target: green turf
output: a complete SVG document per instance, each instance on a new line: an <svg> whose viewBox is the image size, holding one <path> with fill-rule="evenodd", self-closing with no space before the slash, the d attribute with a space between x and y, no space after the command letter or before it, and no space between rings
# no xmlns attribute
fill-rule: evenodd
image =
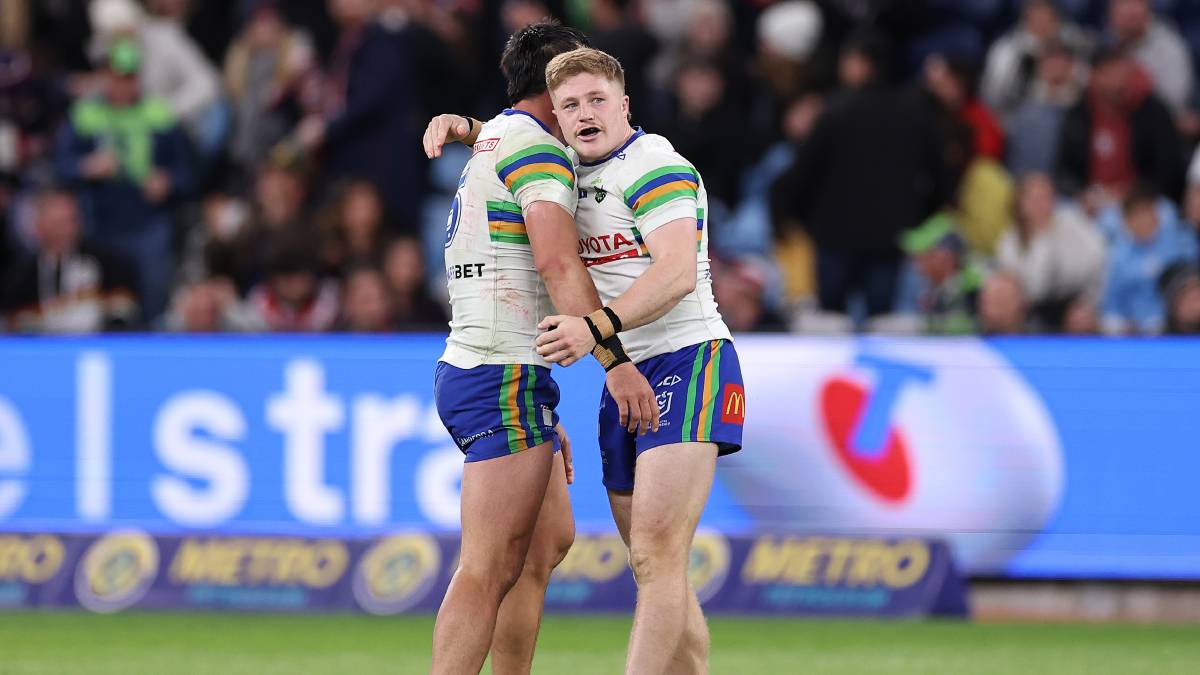
<svg viewBox="0 0 1200 675"><path fill-rule="evenodd" d="M99 616L77 613L0 613L0 675L51 674L92 675L184 675L218 673L225 675L422 673L428 669L429 617L378 618L359 616L327 616L130 614ZM712 674L864 673L1018 673L1022 675L1090 673L1200 673L1200 629L1192 627L1107 625L981 625L934 622L840 622L714 618L711 622L713 639ZM534 667L534 673L582 675L621 673L629 619L624 617L585 618L552 616L546 619Z"/></svg>

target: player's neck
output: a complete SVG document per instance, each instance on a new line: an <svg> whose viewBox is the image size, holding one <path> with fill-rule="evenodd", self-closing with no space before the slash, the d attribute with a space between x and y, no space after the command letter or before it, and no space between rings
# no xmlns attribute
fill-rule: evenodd
<svg viewBox="0 0 1200 675"><path fill-rule="evenodd" d="M598 157L591 161L598 161L609 157L627 144L637 131L627 122L623 133L619 134L620 141L608 149L600 153Z"/></svg>
<svg viewBox="0 0 1200 675"><path fill-rule="evenodd" d="M553 134L561 140L561 134L557 119L553 112L552 104L548 93L544 93L538 96L524 99L512 105L512 109L521 111L530 114L545 126L550 129Z"/></svg>

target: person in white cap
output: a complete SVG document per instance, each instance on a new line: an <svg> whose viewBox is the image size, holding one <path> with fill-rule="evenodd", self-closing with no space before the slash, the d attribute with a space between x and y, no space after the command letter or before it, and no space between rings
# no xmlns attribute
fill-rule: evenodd
<svg viewBox="0 0 1200 675"><path fill-rule="evenodd" d="M89 16L94 33L88 52L95 58L105 55L110 46L120 38L134 38L144 56L138 80L141 90L145 95L163 99L202 149L207 150L220 142L221 128L220 81L216 69L207 59L198 46L177 22L146 15L136 0L92 0L89 6Z"/></svg>

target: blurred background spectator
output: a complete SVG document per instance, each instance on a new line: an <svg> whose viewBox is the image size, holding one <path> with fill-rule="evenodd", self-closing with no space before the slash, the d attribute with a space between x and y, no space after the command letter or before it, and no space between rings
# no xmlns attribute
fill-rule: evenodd
<svg viewBox="0 0 1200 675"><path fill-rule="evenodd" d="M981 333L987 335L1018 335L1028 332L1028 310L1026 296L1021 283L1014 275L1004 272L998 272L988 276L984 282L978 297L978 328Z"/></svg>
<svg viewBox="0 0 1200 675"><path fill-rule="evenodd" d="M793 168L776 183L781 218L800 224L815 242L817 290L822 311L846 313L853 298L864 305L866 316L890 313L902 258L895 242L900 233L915 226L945 202L944 168L935 126L927 111L911 93L887 83L888 46L881 35L867 32L854 36L843 49L839 71L841 86L831 99L797 154Z"/></svg>
<svg viewBox="0 0 1200 675"><path fill-rule="evenodd" d="M386 242L392 236L386 227L383 202L374 184L364 180L355 180L342 185L334 192L325 213L318 216L319 235L322 239L321 252L323 269L332 276L342 277L349 268L358 265L380 266L386 247Z"/></svg>
<svg viewBox="0 0 1200 675"><path fill-rule="evenodd" d="M1060 52L1070 60L1085 57L1091 46L1091 40L1085 31L1062 16L1054 0L1022 0L1019 23L995 41L988 51L982 85L982 98L1001 118L1007 118L1033 93L1042 70L1041 62L1050 51Z"/></svg>
<svg viewBox="0 0 1200 675"><path fill-rule="evenodd" d="M1086 72L1075 54L1064 43L1052 41L1043 46L1026 94L1017 102L1012 105L1005 122L1007 168L1017 177L1031 172L1052 173L1055 168L1058 141L1065 115L1079 100L1086 82Z"/></svg>
<svg viewBox="0 0 1200 675"><path fill-rule="evenodd" d="M278 332L318 332L330 330L339 316L340 302L338 286L333 280L321 277L319 264L309 244L299 237L274 241L266 257L263 280L250 291L247 301L256 323L268 330Z"/></svg>
<svg viewBox="0 0 1200 675"><path fill-rule="evenodd" d="M123 39L110 44L99 95L76 100L58 135L55 161L58 177L79 189L87 205L87 230L100 244L132 260L138 269L138 292L147 320L157 316L165 307L174 272L172 249L173 230L172 201L187 194L191 187L192 171L186 141L171 109L164 100L142 93L139 76L147 57L135 41Z"/></svg>
<svg viewBox="0 0 1200 675"><path fill-rule="evenodd" d="M129 262L83 240L81 219L74 195L65 190L47 189L33 199L35 248L11 264L6 278L0 281L0 308L11 330L24 333L90 333L134 327L139 319L139 308L134 294L135 280L129 277L131 270Z"/></svg>
<svg viewBox="0 0 1200 675"><path fill-rule="evenodd" d="M93 34L88 50L93 59L102 61L109 57L114 45L125 40L135 43L142 56L137 76L142 94L148 98L161 99L189 133L201 155L207 160L219 152L228 128L228 113L221 98L218 73L185 29L183 21L188 11L189 0L155 0L150 3L151 14L134 0L93 0L88 7Z"/></svg>
<svg viewBox="0 0 1200 675"><path fill-rule="evenodd" d="M1178 194L1183 145L1175 131L1169 110L1153 92L1147 75L1122 49L1114 48L1100 52L1093 61L1091 78L1085 97L1068 112L1061 131L1058 147L1057 172L1059 188L1064 194L1079 199L1088 213L1093 216L1109 205L1121 202L1133 186L1139 183L1151 184L1160 194Z"/></svg>
<svg viewBox="0 0 1200 675"><path fill-rule="evenodd" d="M922 317L928 332L943 335L972 333L976 328L976 314L980 290L985 280L985 274L970 256L964 240L955 230L955 226L948 216L939 214L929 219L919 227L905 232L901 239L901 246L908 256L917 274L916 282L907 298L903 300L903 306L912 307Z"/></svg>
<svg viewBox="0 0 1200 675"><path fill-rule="evenodd" d="M1200 233L1200 158L1186 171L1200 133L1193 74L1200 47L1200 14L1191 3L1142 0L999 0L992 2L855 2L847 0L496 0L241 0L225 4L178 0L7 1L0 22L0 271L5 317L44 298L51 269L101 269L98 291L69 291L104 310L68 326L27 311L8 331L99 330L139 327L187 331L300 330L446 330L442 247L445 213L470 150L455 146L434 162L424 160L418 139L430 114L452 110L487 120L508 104L498 69L499 50L510 32L548 15L575 24L624 62L635 125L665 136L697 166L709 191L714 289L729 321L740 330L970 332L1158 333L1194 330L1194 277ZM47 244L47 222L67 222L77 212L76 244ZM56 184L76 195L75 207L45 191Z"/></svg>
<svg viewBox="0 0 1200 675"><path fill-rule="evenodd" d="M1063 324L1068 307L1075 302L1096 302L1103 282L1105 255L1105 243L1103 237L1078 208L1064 204L1056 204L1052 180L1045 173L1031 173L1021 179L1013 223L1000 239L995 263L1018 283L1023 296L1044 329L1057 331Z"/></svg>
<svg viewBox="0 0 1200 675"><path fill-rule="evenodd" d="M412 237L402 237L393 241L386 249L383 266L385 285L394 324L398 329L419 330L442 330L449 318L445 305L433 300L425 284L425 273L420 244Z"/></svg>
<svg viewBox="0 0 1200 675"><path fill-rule="evenodd" d="M250 6L243 19L243 24L224 58L224 87L231 101L234 118L228 152L231 162L245 176L279 142L286 136L299 117L299 90L305 78L311 75L316 66L314 48L306 34L287 25L277 3L269 0L245 3Z"/></svg>
<svg viewBox="0 0 1200 675"><path fill-rule="evenodd" d="M1167 309L1167 332L1173 334L1200 334L1200 269L1195 264L1179 263L1168 268L1163 274L1160 280L1160 287Z"/></svg>
<svg viewBox="0 0 1200 675"><path fill-rule="evenodd" d="M1189 103L1193 87L1193 68L1192 59L1183 40L1175 28L1156 16L1150 0L1112 0L1109 4L1109 38L1117 47L1128 52L1150 77L1155 94L1174 111L1183 112Z"/></svg>
<svg viewBox="0 0 1200 675"><path fill-rule="evenodd" d="M1166 310L1158 286L1161 274L1172 264L1194 260L1196 256L1196 241L1179 220L1174 206L1149 187L1139 187L1131 192L1121 205L1111 208L1104 218L1110 238L1108 266L1102 308L1102 328L1106 333L1118 335L1127 334L1152 335L1163 332L1166 321Z"/></svg>

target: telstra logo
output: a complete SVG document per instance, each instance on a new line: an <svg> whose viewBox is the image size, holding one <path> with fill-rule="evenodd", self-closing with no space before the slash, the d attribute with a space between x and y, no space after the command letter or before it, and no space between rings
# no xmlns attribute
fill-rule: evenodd
<svg viewBox="0 0 1200 675"><path fill-rule="evenodd" d="M872 390L843 377L831 377L821 389L820 404L824 425L838 458L849 473L871 494L887 502L903 503L910 494L913 484L913 470L909 444L900 428L893 424L893 413L900 397L906 388L930 383L934 376L932 369L875 356L862 354L857 357L855 366L875 374L875 386Z"/></svg>

